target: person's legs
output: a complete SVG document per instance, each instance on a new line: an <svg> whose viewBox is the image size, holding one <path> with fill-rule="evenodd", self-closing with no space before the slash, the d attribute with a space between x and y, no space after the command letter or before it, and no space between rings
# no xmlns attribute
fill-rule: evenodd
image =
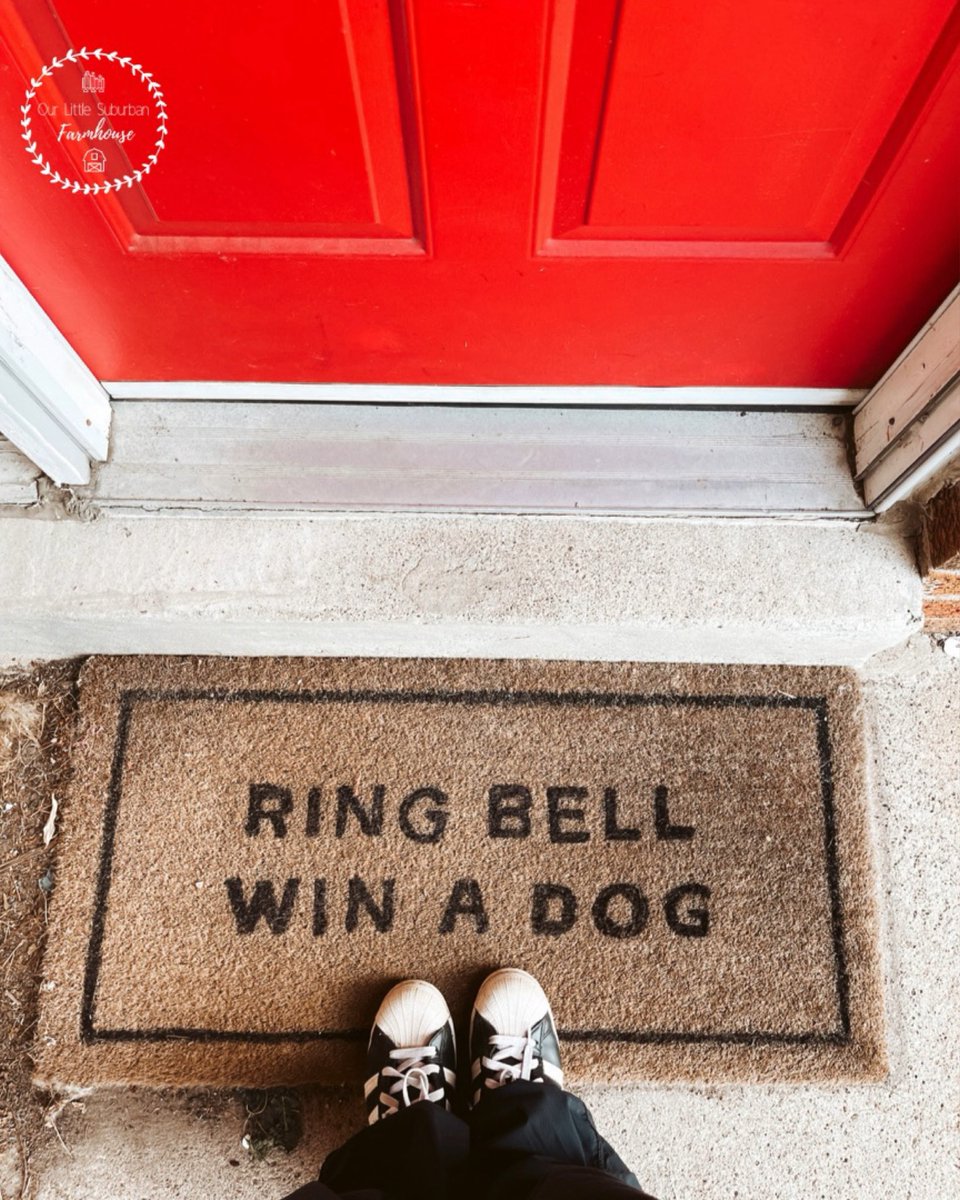
<svg viewBox="0 0 960 1200"><path fill-rule="evenodd" d="M450 1190L451 1180L462 1167L469 1150L469 1134L465 1122L447 1111L440 1104L418 1102L400 1111L387 1120L370 1125L328 1156L323 1164L318 1181L305 1185L285 1200L410 1200L414 1197L430 1200L444 1200L457 1192Z"/></svg>
<svg viewBox="0 0 960 1200"><path fill-rule="evenodd" d="M368 1050L368 1081L364 1089L369 1125L324 1161L318 1181L304 1186L285 1200L424 1200L444 1200L458 1193L451 1183L468 1156L469 1136L466 1124L450 1112L455 1088L455 1050L453 1024L442 996L432 985L419 981L405 981L389 991L376 1015Z"/></svg>
<svg viewBox="0 0 960 1200"><path fill-rule="evenodd" d="M633 1174L597 1130L584 1102L554 1084L518 1080L488 1092L470 1113L471 1159L484 1200L525 1200L540 1196L568 1200L587 1198L601 1200L642 1200L646 1195Z"/></svg>
<svg viewBox="0 0 960 1200"><path fill-rule="evenodd" d="M557 1034L548 1000L536 980L525 972L511 969L493 973L480 988L472 1015L470 1037L472 1106L469 1119L471 1136L470 1170L477 1194L485 1200L533 1200L540 1197L557 1200L644 1200L638 1181L608 1143L599 1134L584 1103L564 1090Z"/></svg>
<svg viewBox="0 0 960 1200"><path fill-rule="evenodd" d="M411 980L391 990L377 1015L368 1050L369 1077L365 1090L370 1125L325 1161L318 1181L300 1189L285 1200L443 1200L468 1194L489 1200L651 1200L616 1153L599 1134L584 1103L564 1090L556 1028L548 1001L536 980L524 971L506 970L493 973L480 989L471 1019L470 1042L472 1103L468 1126L450 1112L455 1086L455 1053L452 1020L440 993L428 984Z"/></svg>

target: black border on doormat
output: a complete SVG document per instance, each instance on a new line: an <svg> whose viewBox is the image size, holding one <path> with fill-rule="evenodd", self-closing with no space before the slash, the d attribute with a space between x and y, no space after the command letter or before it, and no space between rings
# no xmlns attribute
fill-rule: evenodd
<svg viewBox="0 0 960 1200"><path fill-rule="evenodd" d="M810 709L815 713L824 822L824 843L839 1021L838 1030L798 1033L746 1030L711 1033L678 1031L601 1029L560 1029L563 1040L587 1042L781 1044L845 1044L850 1042L849 990L837 856L832 753L826 696L559 692L535 691L437 691L415 692L360 690L343 691L327 690L295 692L276 690L211 688L168 690L122 689L108 796L104 817L95 904L85 970L80 1025L81 1042L194 1040L203 1041L276 1043L327 1040L364 1041L367 1029L280 1031L236 1031L195 1028L112 1029L96 1028L94 1022L126 748L131 717L136 704L151 701L206 701L286 703L524 705L611 707L679 706Z"/></svg>

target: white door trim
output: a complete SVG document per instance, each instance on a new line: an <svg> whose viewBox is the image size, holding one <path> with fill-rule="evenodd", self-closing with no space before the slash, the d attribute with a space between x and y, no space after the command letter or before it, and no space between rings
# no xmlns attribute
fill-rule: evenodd
<svg viewBox="0 0 960 1200"><path fill-rule="evenodd" d="M86 484L90 479L90 463L107 457L111 412L110 397L8 264L0 257L0 431L57 484Z"/></svg>

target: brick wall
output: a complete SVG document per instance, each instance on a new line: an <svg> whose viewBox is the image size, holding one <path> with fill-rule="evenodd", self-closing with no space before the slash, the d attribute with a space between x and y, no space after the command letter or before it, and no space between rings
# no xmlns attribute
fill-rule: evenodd
<svg viewBox="0 0 960 1200"><path fill-rule="evenodd" d="M941 489L925 508L920 544L920 566L924 579L924 593L923 610L925 630L932 633L960 633L960 480Z"/></svg>

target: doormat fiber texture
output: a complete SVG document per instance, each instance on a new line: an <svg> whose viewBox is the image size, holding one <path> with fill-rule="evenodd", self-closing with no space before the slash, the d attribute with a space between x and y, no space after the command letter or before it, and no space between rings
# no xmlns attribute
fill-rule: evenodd
<svg viewBox="0 0 960 1200"><path fill-rule="evenodd" d="M38 1083L77 1086L112 1083L252 1085L360 1080L368 1027L385 988L405 977L423 977L442 988L461 1028L483 975L502 965L519 965L539 977L553 1003L571 1081L873 1079L885 1073L858 690L854 674L841 669L441 660L98 658L83 666L71 790L63 802L38 1041Z"/></svg>

